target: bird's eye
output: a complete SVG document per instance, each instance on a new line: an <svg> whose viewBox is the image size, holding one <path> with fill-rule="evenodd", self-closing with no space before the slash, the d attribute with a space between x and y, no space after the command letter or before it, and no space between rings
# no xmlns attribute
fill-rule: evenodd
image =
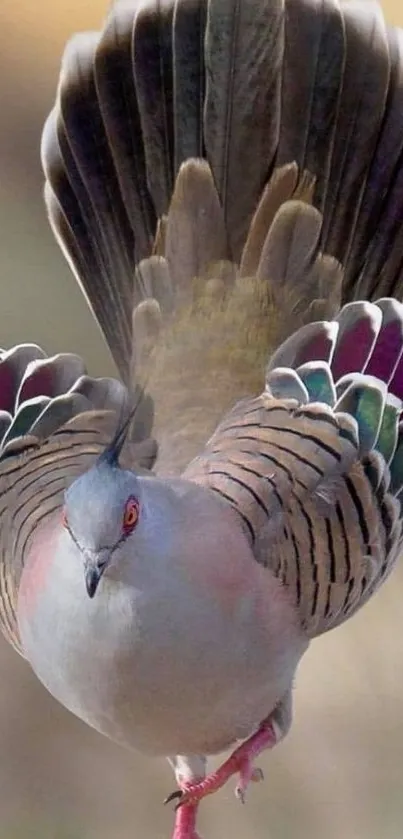
<svg viewBox="0 0 403 839"><path fill-rule="evenodd" d="M130 497L126 503L123 519L123 531L127 534L131 532L134 528L137 523L139 516L139 504L136 498Z"/></svg>

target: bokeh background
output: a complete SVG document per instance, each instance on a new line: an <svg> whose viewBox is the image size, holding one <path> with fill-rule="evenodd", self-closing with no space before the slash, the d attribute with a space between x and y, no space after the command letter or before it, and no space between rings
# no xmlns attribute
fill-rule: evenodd
<svg viewBox="0 0 403 839"><path fill-rule="evenodd" d="M403 568L395 573L375 600L346 626L317 641L304 659L296 685L294 726L285 743L262 761L266 774L265 783L252 789L245 808L236 803L230 786L201 807L201 828L207 839L402 839L403 827ZM61 0L43 5L30 0L0 0L0 344L6 346L33 339L50 351L73 350L83 355L93 373L111 374L113 364L81 296L50 234L43 206L39 151L41 126L53 100L61 53L67 37L81 28L98 28L107 7L106 0ZM166 839L170 835L171 813L160 804L173 785L170 771L163 761L149 760L121 750L86 728L55 703L31 674L26 664L0 638L0 839ZM385 0L384 7L388 21L403 25L402 0Z"/></svg>

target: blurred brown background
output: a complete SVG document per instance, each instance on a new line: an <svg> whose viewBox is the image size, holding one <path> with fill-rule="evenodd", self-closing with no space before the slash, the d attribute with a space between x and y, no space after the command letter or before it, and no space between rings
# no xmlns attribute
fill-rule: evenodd
<svg viewBox="0 0 403 839"><path fill-rule="evenodd" d="M235 802L230 786L203 806L201 823L205 839L320 839L402 839L403 827L403 569L398 570L371 604L347 626L315 643L302 664L295 693L295 724L286 742L262 762L266 771L266 783L252 789L245 809ZM50 351L73 350L83 354L93 372L106 374L114 368L80 293L49 233L42 202L39 151L41 125L52 103L62 49L67 37L80 28L98 28L106 10L107 0L62 0L44 5L29 0L0 0L0 342L2 346L33 339ZM85 727L56 704L38 684L23 661L0 638L0 839L168 839L172 815L159 803L172 786L171 770L161 761L151 761L118 749ZM399 0L385 0L384 7L389 21L403 25L403 6Z"/></svg>

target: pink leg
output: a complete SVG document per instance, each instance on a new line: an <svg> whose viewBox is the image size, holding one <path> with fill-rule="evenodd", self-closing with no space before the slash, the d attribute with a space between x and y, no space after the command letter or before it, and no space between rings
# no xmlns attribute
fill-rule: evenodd
<svg viewBox="0 0 403 839"><path fill-rule="evenodd" d="M200 839L199 835L196 831L196 821L198 806L198 802L184 805L176 809L175 818L175 824L174 828L173 839ZM183 793L186 794L188 786L183 788Z"/></svg>
<svg viewBox="0 0 403 839"><path fill-rule="evenodd" d="M167 801L178 799L178 813L192 805L197 805L204 797L217 791L237 772L240 777L236 789L236 796L244 802L245 793L250 781L257 781L263 779L262 771L253 767L253 761L263 750L273 747L278 741L279 737L270 718L262 722L256 733L238 747L224 763L214 772L208 775L202 780L188 785L182 790L175 791L172 795L168 797ZM183 835L175 832L174 839L187 839L187 834ZM197 839L195 835L190 834L191 839Z"/></svg>

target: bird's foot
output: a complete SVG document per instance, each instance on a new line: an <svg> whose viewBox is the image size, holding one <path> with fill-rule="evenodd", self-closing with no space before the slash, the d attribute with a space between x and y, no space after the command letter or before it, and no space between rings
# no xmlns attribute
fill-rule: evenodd
<svg viewBox="0 0 403 839"><path fill-rule="evenodd" d="M262 770L253 766L254 759L263 751L268 748L272 748L281 738L281 734L273 720L270 718L262 722L257 731L234 751L231 755L216 771L211 773L201 780L187 785L183 789L175 791L166 799L166 803L177 800L177 812L180 813L182 809L197 805L205 797L219 790L234 774L239 773L239 780L235 790L236 797L243 803L245 799L245 794L250 782L255 782L264 779ZM181 834L175 835L173 839L184 839Z"/></svg>

